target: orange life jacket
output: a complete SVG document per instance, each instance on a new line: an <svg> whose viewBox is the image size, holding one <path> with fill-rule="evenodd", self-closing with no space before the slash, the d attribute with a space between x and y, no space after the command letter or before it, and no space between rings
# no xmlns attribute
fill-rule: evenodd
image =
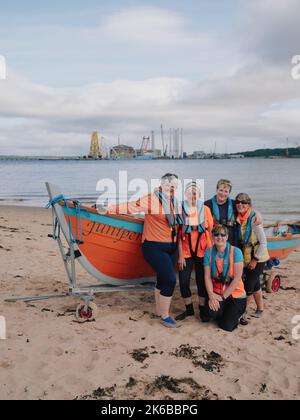
<svg viewBox="0 0 300 420"><path fill-rule="evenodd" d="M210 260L211 268L213 268L213 264L217 265L216 266L216 270L217 274L215 277L212 269L212 279L214 292L222 296L228 286L230 285L234 278L234 246L230 245L229 260L229 268L226 277L222 277L223 273L224 259L219 259L221 258L216 257L215 261L213 261L213 247L211 250Z"/></svg>

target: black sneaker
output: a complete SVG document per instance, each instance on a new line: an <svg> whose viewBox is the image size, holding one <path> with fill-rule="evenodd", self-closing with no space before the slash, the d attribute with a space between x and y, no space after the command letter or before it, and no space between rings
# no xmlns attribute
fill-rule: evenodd
<svg viewBox="0 0 300 420"><path fill-rule="evenodd" d="M248 320L247 320L245 315L243 315L240 319L240 324L243 326L247 326L249 324Z"/></svg>
<svg viewBox="0 0 300 420"><path fill-rule="evenodd" d="M195 315L194 314L190 314L186 311L184 311L184 312L176 316L175 319L177 321L182 321L188 317L191 316Z"/></svg>
<svg viewBox="0 0 300 420"><path fill-rule="evenodd" d="M212 319L208 316L207 311L205 306L199 306L200 318L200 319L203 323L207 323Z"/></svg>

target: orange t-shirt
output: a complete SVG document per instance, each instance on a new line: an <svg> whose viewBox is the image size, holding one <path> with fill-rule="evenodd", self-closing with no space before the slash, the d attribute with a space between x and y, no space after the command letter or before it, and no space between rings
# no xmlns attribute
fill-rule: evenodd
<svg viewBox="0 0 300 420"><path fill-rule="evenodd" d="M172 230L166 218L166 216L162 206L157 196L153 193L139 199L134 202L125 203L109 207L108 212L115 212L121 214L132 214L140 212L145 212L144 226L142 238L142 242L146 241L161 242L168 243L172 242Z"/></svg>
<svg viewBox="0 0 300 420"><path fill-rule="evenodd" d="M214 226L214 221L209 207L204 206L205 214L205 225L206 231L202 235L199 243L197 255L199 258L203 258L205 253L206 249L212 247L212 242L211 233ZM184 258L190 258L192 257L189 244L188 234L182 232L181 239L183 254ZM198 237L198 231L193 231L189 234L191 235L191 240L192 250L194 251L196 248ZM190 220L191 226L198 226L198 216L197 209L194 213L190 215Z"/></svg>

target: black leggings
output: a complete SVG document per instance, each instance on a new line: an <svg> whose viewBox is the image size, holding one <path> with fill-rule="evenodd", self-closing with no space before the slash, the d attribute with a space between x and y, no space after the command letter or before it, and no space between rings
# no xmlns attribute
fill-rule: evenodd
<svg viewBox="0 0 300 420"><path fill-rule="evenodd" d="M145 259L155 271L157 274L157 283L156 288L160 291L162 296L169 297L173 295L176 284L176 279L175 266L177 262L178 258L178 248L177 244L147 241L146 239L142 246L143 255Z"/></svg>
<svg viewBox="0 0 300 420"><path fill-rule="evenodd" d="M191 258L185 258L186 265L184 269L179 271L179 281L181 294L183 298L188 298L192 296L190 288L190 283L193 267L195 267L196 281L197 288L198 290L198 294L200 297L207 298L207 293L205 285L204 272L204 258L195 257L197 259Z"/></svg>
<svg viewBox="0 0 300 420"><path fill-rule="evenodd" d="M254 295L252 294L261 290L261 285L260 278L263 273L265 267L265 263L258 263L255 269L254 270L250 270L246 268L244 270L244 278L245 288L247 296L249 296Z"/></svg>
<svg viewBox="0 0 300 420"><path fill-rule="evenodd" d="M230 297L225 301L220 303L220 308L217 312L210 309L207 301L206 309L208 316L217 321L218 321L219 327L223 330L230 332L234 331L237 327L239 323L239 320L244 313L246 309L246 304L247 300L246 298L240 299L235 299Z"/></svg>

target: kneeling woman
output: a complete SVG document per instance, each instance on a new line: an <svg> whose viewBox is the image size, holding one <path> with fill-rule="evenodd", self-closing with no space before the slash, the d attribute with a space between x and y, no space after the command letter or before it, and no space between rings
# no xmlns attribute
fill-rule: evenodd
<svg viewBox="0 0 300 420"><path fill-rule="evenodd" d="M243 255L241 250L229 244L228 239L228 230L226 226L218 225L213 228L213 236L214 246L206 251L204 261L206 287L209 298L207 305L207 311L212 318L218 321L221 329L231 332L238 326L240 319L245 311L247 298L242 278L243 272Z"/></svg>

